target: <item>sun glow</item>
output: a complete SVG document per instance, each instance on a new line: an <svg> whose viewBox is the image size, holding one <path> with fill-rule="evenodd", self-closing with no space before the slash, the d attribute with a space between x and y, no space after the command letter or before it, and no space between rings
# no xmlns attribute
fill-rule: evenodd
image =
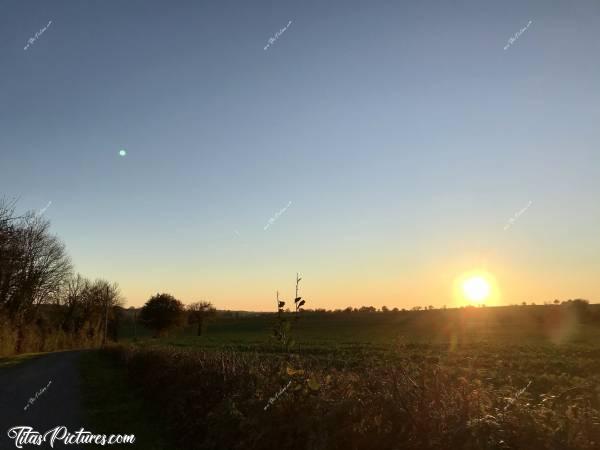
<svg viewBox="0 0 600 450"><path fill-rule="evenodd" d="M491 300L497 300L498 294L496 285L493 277L489 273L478 271L474 271L462 275L455 281L455 296L457 300L466 300L473 304L481 304Z"/></svg>
<svg viewBox="0 0 600 450"><path fill-rule="evenodd" d="M479 276L475 276L467 279L463 283L462 287L465 297L469 300L473 302L481 302L488 298L490 293L490 285L483 277Z"/></svg>

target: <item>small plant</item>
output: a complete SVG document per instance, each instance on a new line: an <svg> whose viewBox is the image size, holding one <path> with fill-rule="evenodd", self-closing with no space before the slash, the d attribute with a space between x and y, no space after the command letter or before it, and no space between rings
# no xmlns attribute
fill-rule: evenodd
<svg viewBox="0 0 600 450"><path fill-rule="evenodd" d="M273 330L273 337L287 352L295 345L295 341L292 339L291 334L292 323L284 311L285 301L279 298L279 293L278 290L276 294L277 308L277 321ZM299 319L299 313L303 310L301 306L305 305L305 300L298 296L299 290L299 283L301 279L297 273L296 284L296 293L294 301L295 305L294 318L294 322Z"/></svg>

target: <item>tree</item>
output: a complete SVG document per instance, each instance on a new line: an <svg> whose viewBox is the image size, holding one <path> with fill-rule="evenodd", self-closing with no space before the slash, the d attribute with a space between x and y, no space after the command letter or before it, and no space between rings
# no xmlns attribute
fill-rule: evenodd
<svg viewBox="0 0 600 450"><path fill-rule="evenodd" d="M56 299L63 285L71 275L72 267L64 245L59 239L49 233L50 222L37 217L33 212L29 212L22 217L16 218L12 216L13 210L0 202L0 309L4 309L18 323L25 313L32 308Z"/></svg>
<svg viewBox="0 0 600 450"><path fill-rule="evenodd" d="M124 302L120 293L118 284L99 279L92 282L79 275L72 277L66 282L59 301L64 309L64 316L62 322L62 327L65 332L75 334L85 339L90 343L105 343L109 336L116 341L119 322L119 313Z"/></svg>
<svg viewBox="0 0 600 450"><path fill-rule="evenodd" d="M149 299L142 308L140 314L140 320L147 326L155 331L155 336L159 336L169 331L182 325L184 314L184 304L169 294L164 293L162 294L158 293Z"/></svg>
<svg viewBox="0 0 600 450"><path fill-rule="evenodd" d="M104 345L109 334L116 341L120 311L123 303L118 284L99 279L94 281L90 288L90 298L89 296L90 305L95 314L96 323L100 322L100 327L99 334L102 334L102 342ZM97 333L99 331L93 330Z"/></svg>
<svg viewBox="0 0 600 450"><path fill-rule="evenodd" d="M71 262L64 245L58 238L50 233L50 222L33 210L17 216L15 212L15 202L0 199L0 341L3 345L1 351L9 352L57 350L72 347L95 346L110 336L116 337L118 307L122 302L117 285L100 279L92 283L79 275L73 277Z"/></svg>
<svg viewBox="0 0 600 450"><path fill-rule="evenodd" d="M31 211L17 218L14 213L14 202L10 203L0 198L0 315L4 316L15 331L14 349L17 353L23 350L25 343L34 339L35 330L43 330L41 340L45 340L45 335L51 331L50 321L42 319L40 315L40 306L45 303L53 303L57 304L61 290L71 273L72 267L64 245L59 239L49 233L49 221L42 219ZM28 339L27 335L33 338Z"/></svg>
<svg viewBox="0 0 600 450"><path fill-rule="evenodd" d="M385 313L389 312L389 311L388 307L384 305L384 306L381 307L381 311Z"/></svg>
<svg viewBox="0 0 600 450"><path fill-rule="evenodd" d="M189 315L189 319L191 323L197 323L197 336L202 336L203 326L206 320L207 319L215 315L216 315L216 310L213 305L209 302L196 302L187 306L187 310Z"/></svg>
<svg viewBox="0 0 600 450"><path fill-rule="evenodd" d="M563 303L564 306L575 313L576 317L580 320L585 320L588 315L589 309L589 301L584 299L570 299Z"/></svg>
<svg viewBox="0 0 600 450"><path fill-rule="evenodd" d="M89 291L91 283L90 281L79 274L70 278L64 286L62 298L62 303L66 309L62 323L63 330L68 333L74 333L78 332L85 318L83 316L83 307L84 297Z"/></svg>

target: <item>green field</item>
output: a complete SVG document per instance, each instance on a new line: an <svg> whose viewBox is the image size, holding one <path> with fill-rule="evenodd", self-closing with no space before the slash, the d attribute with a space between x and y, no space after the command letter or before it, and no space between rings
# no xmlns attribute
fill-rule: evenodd
<svg viewBox="0 0 600 450"><path fill-rule="evenodd" d="M294 325L294 336L299 349L315 346L333 346L357 343L378 345L389 345L397 341L458 345L486 342L553 344L580 343L593 342L600 337L600 305L588 305L589 310L586 314L587 320L582 320L559 306L529 306L486 308L465 308L461 309L379 313L323 313L305 312ZM264 346L269 344L276 315L270 312L234 318L221 314L209 324L203 336L197 338L195 327L189 327L179 330L164 338L153 339L150 332L138 324L136 328L138 340L142 343L155 343L178 346L216 346L220 345L246 347ZM120 335L123 340L131 341L134 335L132 322L124 320Z"/></svg>

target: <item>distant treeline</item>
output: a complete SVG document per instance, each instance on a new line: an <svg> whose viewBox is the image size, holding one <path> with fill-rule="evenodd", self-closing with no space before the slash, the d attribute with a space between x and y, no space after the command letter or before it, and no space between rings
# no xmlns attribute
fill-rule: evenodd
<svg viewBox="0 0 600 450"><path fill-rule="evenodd" d="M470 318L475 320L484 319L503 324L521 322L533 325L564 320L575 320L579 323L600 324L600 304L592 304L586 299L571 299L562 301L557 300L539 305L534 303L517 305L495 306L466 306L450 308L445 307L440 308L415 306L409 309L389 308L383 306L379 309L373 306L349 307L342 309L302 309L302 315L309 317L351 318L372 317L404 318L413 322L445 322ZM273 317L277 312L257 312L218 310L216 314L217 319L232 320L247 318ZM294 314L289 309L282 312L286 315Z"/></svg>
<svg viewBox="0 0 600 450"><path fill-rule="evenodd" d="M472 309L477 307L472 305L450 308L445 306L438 308L431 305L427 306L414 306L409 309L403 308L400 309L396 307L392 308L385 306L378 308L370 306L353 307L349 306L343 309L325 309L321 308L313 309L303 309L303 312L310 313L373 313L377 312L388 313L393 313L415 311L445 310L450 309ZM587 306L591 303L587 300L583 299L572 299L561 301L557 299L552 302L545 302L543 306L556 306L561 305L578 309L582 311L587 311ZM523 301L520 305L500 306L491 308L504 308L520 306L542 306L532 302L529 304ZM239 313L232 311L219 311L219 314L232 316ZM483 304L476 308L484 308L487 306ZM288 308L285 312L291 312ZM247 315L252 313L244 312ZM262 313L253 313L256 314Z"/></svg>
<svg viewBox="0 0 600 450"><path fill-rule="evenodd" d="M383 306L380 310L372 306L352 307L331 310L323 309L303 309L301 314L308 317L336 318L340 319L354 317L358 319L362 317L400 318L404 317L414 323L448 323L458 320L489 320L500 325L513 324L518 322L529 327L535 325L555 324L565 320L575 320L579 323L600 324L600 304L590 304L589 300L579 299L562 301L557 300L542 305L528 304L486 307L466 306L455 308L414 307L410 309L398 308L389 309ZM255 319L259 320L272 318L278 312L255 312L247 311L215 310L214 315L217 323L224 322L235 322L239 319ZM139 318L142 308L131 307L121 312L122 322L132 326L137 314L137 322L141 325L146 325ZM282 313L287 316L293 314L289 309ZM183 320L184 324L193 321Z"/></svg>
<svg viewBox="0 0 600 450"><path fill-rule="evenodd" d="M0 198L0 356L29 352L51 351L61 349L97 346L107 337L115 337L119 310L122 302L117 285L104 280L91 281L73 273L73 268L64 244L49 231L50 225L49 221L30 211L18 217L15 212L15 203Z"/></svg>

